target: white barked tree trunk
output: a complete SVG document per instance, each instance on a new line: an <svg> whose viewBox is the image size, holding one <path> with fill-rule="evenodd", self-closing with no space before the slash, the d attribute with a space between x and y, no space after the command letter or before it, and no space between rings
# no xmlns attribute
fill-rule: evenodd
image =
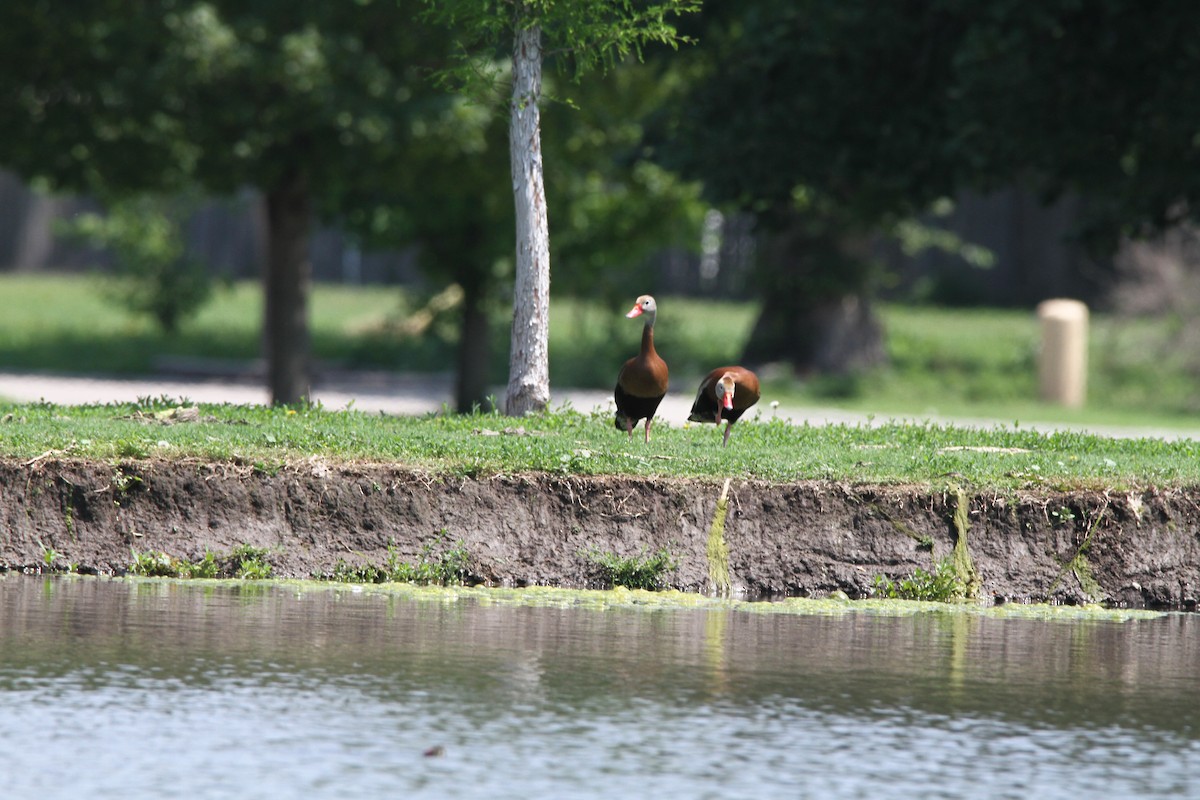
<svg viewBox="0 0 1200 800"><path fill-rule="evenodd" d="M549 402L548 342L550 265L548 219L544 189L539 107L542 76L541 30L538 26L524 27L518 23L514 39L513 62L513 85L510 120L510 153L516 217L516 257L509 376L505 401L505 414L519 416L544 410Z"/></svg>

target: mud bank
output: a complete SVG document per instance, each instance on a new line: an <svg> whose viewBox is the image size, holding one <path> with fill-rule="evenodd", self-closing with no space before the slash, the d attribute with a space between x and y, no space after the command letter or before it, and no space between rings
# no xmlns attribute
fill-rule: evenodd
<svg viewBox="0 0 1200 800"><path fill-rule="evenodd" d="M0 461L0 570L44 569L48 552L82 572L119 574L131 565L131 548L193 559L245 545L268 548L276 576L307 577L330 571L338 562L383 564L391 543L403 559L412 560L442 533L468 550L474 579L490 585L594 587L596 566L584 555L590 550L630 555L667 548L680 562L668 581L675 589L712 592L706 543L722 484L706 481L534 475L446 479L384 465L300 463L269 474L248 466L190 461L91 462L47 459L30 462ZM979 579L979 596L1014 601L1098 602L1135 607L1194 608L1200 585L1200 490L1143 490L1133 493L1022 491L1006 494L960 493L815 482L772 484L732 480L724 531L732 590L739 596L822 596L839 591L856 598L870 594L877 574L899 579L951 555L965 525L965 544Z"/></svg>

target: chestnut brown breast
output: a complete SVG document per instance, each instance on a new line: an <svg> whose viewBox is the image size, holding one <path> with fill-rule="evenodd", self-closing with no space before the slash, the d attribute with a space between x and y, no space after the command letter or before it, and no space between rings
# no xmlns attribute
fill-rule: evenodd
<svg viewBox="0 0 1200 800"><path fill-rule="evenodd" d="M720 406L716 390L716 384L727 372L733 375L735 388L732 409L721 408L720 419L733 423L760 400L760 383L755 373L741 366L725 366L712 370L701 382L689 416L689 421L717 423Z"/></svg>

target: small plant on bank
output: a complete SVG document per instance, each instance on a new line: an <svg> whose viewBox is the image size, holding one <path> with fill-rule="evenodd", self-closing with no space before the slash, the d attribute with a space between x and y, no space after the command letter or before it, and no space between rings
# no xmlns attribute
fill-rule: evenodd
<svg viewBox="0 0 1200 800"><path fill-rule="evenodd" d="M1071 508L1063 505L1059 510L1049 512L1052 526L1057 527L1068 524L1074 521L1077 518Z"/></svg>
<svg viewBox="0 0 1200 800"><path fill-rule="evenodd" d="M267 559L268 551L264 548L258 548L243 544L230 553L229 559L234 577L241 579L252 580L271 578L272 568Z"/></svg>
<svg viewBox="0 0 1200 800"><path fill-rule="evenodd" d="M946 602L962 599L966 594L965 588L956 575L954 565L950 559L945 559L936 563L932 572L916 567L911 576L894 581L882 575L876 576L874 583L875 589L880 596L891 599Z"/></svg>
<svg viewBox="0 0 1200 800"><path fill-rule="evenodd" d="M66 561L65 556L52 546L47 546L39 541L39 545L42 550L42 562L38 569L39 572L56 573L73 573L77 571L78 567L76 563Z"/></svg>
<svg viewBox="0 0 1200 800"><path fill-rule="evenodd" d="M43 566L48 569L53 569L55 562L62 556L52 547L47 547L43 545Z"/></svg>
<svg viewBox="0 0 1200 800"><path fill-rule="evenodd" d="M220 577L221 567L217 555L206 549L204 557L200 560L194 562L182 561L178 562L179 577L203 579L212 579Z"/></svg>
<svg viewBox="0 0 1200 800"><path fill-rule="evenodd" d="M388 546L388 555L383 566L372 564L351 565L340 559L331 572L318 576L319 579L350 583L375 583L396 582L422 584L454 585L463 583L469 573L469 553L460 540L452 547L446 547L447 532L443 529L436 537L422 546L415 564L403 561L393 541Z"/></svg>
<svg viewBox="0 0 1200 800"><path fill-rule="evenodd" d="M267 559L268 551L264 548L257 548L244 543L223 557L206 550L204 558L194 562L174 557L162 551L150 550L141 552L131 548L133 561L129 569L130 574L146 577L207 578L231 577L247 580L257 580L271 577L272 568Z"/></svg>
<svg viewBox="0 0 1200 800"><path fill-rule="evenodd" d="M135 549L131 548L133 561L129 569L130 574L146 577L181 577L179 561L162 551L150 550L140 552Z"/></svg>
<svg viewBox="0 0 1200 800"><path fill-rule="evenodd" d="M333 569L328 572L314 575L315 579L344 583L383 583L388 582L387 571L383 568L374 564L361 564L355 565L347 563L344 559L339 558Z"/></svg>
<svg viewBox="0 0 1200 800"><path fill-rule="evenodd" d="M666 584L666 574L677 568L678 560L664 547L650 555L645 549L637 556L623 557L611 552L602 552L593 548L585 554L586 559L597 568L601 582L611 587L620 586L632 589L661 590Z"/></svg>

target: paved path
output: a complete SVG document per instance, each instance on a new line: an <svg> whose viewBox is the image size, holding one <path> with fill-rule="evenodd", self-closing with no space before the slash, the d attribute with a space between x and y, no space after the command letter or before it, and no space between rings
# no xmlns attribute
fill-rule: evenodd
<svg viewBox="0 0 1200 800"><path fill-rule="evenodd" d="M62 405L135 401L143 397L185 398L198 403L264 404L270 398L260 378L200 377L122 377L72 376L0 371L0 398L18 402L45 401ZM348 408L362 411L412 415L435 412L452 403L453 384L448 377L369 372L328 373L317 382L312 397L330 411ZM782 418L816 425L838 423L878 425L898 418L822 407L782 405L777 408L762 407L763 415L777 414ZM1087 426L1022 421L1022 427L1041 431L1062 430L1083 430L1116 437L1186 438L1200 439L1200 419L1194 429L1161 429L1125 426ZM552 391L552 407L568 404L577 411L612 410L612 392L600 390L568 389ZM676 426L685 422L693 395L671 392L660 407L659 416ZM926 416L918 420L988 428L1010 423L996 419ZM496 388L497 397L503 394L503 387Z"/></svg>

